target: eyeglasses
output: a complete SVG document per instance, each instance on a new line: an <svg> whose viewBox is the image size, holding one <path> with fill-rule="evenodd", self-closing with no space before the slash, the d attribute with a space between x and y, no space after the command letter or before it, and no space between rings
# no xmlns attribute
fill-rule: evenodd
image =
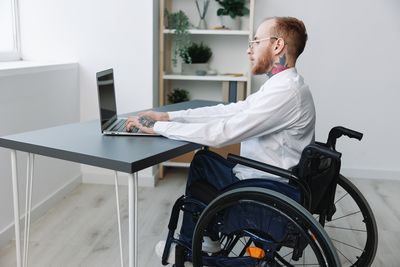
<svg viewBox="0 0 400 267"><path fill-rule="evenodd" d="M280 39L277 37L267 37L269 38L264 38L260 39L252 40L249 39L248 44L248 48L251 49L252 49L255 43L258 44L259 44L259 42L265 41L273 39Z"/></svg>

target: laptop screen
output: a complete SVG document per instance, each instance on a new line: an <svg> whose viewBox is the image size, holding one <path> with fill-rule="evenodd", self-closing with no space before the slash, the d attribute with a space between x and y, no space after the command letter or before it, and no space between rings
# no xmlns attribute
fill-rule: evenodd
<svg viewBox="0 0 400 267"><path fill-rule="evenodd" d="M109 69L96 74L97 80L98 91L100 114L100 118L101 122L102 130L106 129L111 124L117 119L117 115L115 93L114 84L113 69Z"/></svg>

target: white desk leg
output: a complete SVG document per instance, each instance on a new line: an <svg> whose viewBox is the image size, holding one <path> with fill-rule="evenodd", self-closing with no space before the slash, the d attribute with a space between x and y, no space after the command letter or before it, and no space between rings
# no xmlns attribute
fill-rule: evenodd
<svg viewBox="0 0 400 267"><path fill-rule="evenodd" d="M120 210L119 197L118 178L118 173L119 172L115 171L115 183L116 199L117 211L118 229L119 239L120 255L120 259L121 267L123 267L123 253L122 240L121 221Z"/></svg>
<svg viewBox="0 0 400 267"><path fill-rule="evenodd" d="M22 266L27 267L28 267L29 244L30 230L30 221L32 198L32 188L34 168L34 154L28 152L27 163L26 185L25 204L25 219L24 234L23 255L22 260L23 258L22 265Z"/></svg>
<svg viewBox="0 0 400 267"><path fill-rule="evenodd" d="M27 232L26 239L26 251L25 256L26 254L25 263L25 267L28 267L29 244L30 232L31 217L32 205L32 197L33 183L34 169L34 165L35 155L31 153L28 155L31 157L29 169L29 180L30 178L29 187L29 192L27 196L25 197L29 198L28 205L28 213L27 211L28 217L27 229L26 234Z"/></svg>
<svg viewBox="0 0 400 267"><path fill-rule="evenodd" d="M128 208L129 214L129 267L138 267L138 248L137 244L138 234L137 226L138 222L137 208L138 194L138 177L137 173L129 175L128 187L129 201L129 210Z"/></svg>
<svg viewBox="0 0 400 267"><path fill-rule="evenodd" d="M12 176L13 190L13 195L14 215L15 229L16 247L17 267L21 267L21 249L20 238L19 207L19 197L18 190L17 159L16 150L12 150L11 153Z"/></svg>
<svg viewBox="0 0 400 267"><path fill-rule="evenodd" d="M135 173L134 182L134 219L135 217L134 230L134 267L138 267L138 172Z"/></svg>

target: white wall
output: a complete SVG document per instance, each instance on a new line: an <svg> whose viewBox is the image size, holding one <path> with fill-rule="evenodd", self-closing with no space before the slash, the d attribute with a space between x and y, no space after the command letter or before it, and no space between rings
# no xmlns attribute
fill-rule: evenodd
<svg viewBox="0 0 400 267"><path fill-rule="evenodd" d="M331 126L342 125L363 132L365 136L361 142L346 138L341 139L338 144L338 149L343 152L342 166L348 175L362 177L400 179L400 141L399 137L400 127L400 107L398 103L400 98L400 69L398 65L400 61L399 49L400 45L400 1L394 0L377 1L373 0L331 0L327 1L313 0L282 1L264 0L256 0L255 24L257 27L263 18L273 16L294 16L304 20L308 31L309 40L304 53L298 60L298 70L305 78L313 93L317 111L317 140L325 140ZM254 79L253 88L259 87L264 79L259 77Z"/></svg>
<svg viewBox="0 0 400 267"><path fill-rule="evenodd" d="M61 66L41 67L7 71L0 68L0 136L8 135L20 132L50 127L79 121L79 103L78 70L77 64L66 64ZM34 190L32 195L33 219L43 214L51 204L57 201L76 185L81 182L80 170L79 165L63 161L37 156L35 162L35 177L33 186ZM5 244L13 237L13 220L11 166L10 150L1 148L0 153L0 245ZM23 212L24 203L26 168L26 153L18 152L18 166L20 198L20 206Z"/></svg>
<svg viewBox="0 0 400 267"><path fill-rule="evenodd" d="M96 0L88 0L84 1L76 0L40 0L34 1L20 0L21 18L22 54L24 59L33 60L66 60L79 62L80 68L80 120L86 120L98 118L97 91L95 81L95 72L112 67L115 75L117 104L119 113L124 113L136 110L151 108L153 104L154 92L158 86L157 80L158 73L153 71L157 65L157 53L154 53L154 45L158 45L157 35L153 35L154 31L158 33L158 1ZM96 176L104 173L102 170L87 166L83 166L84 180L87 175L89 181L96 181ZM142 172L140 176L153 176L152 169ZM153 179L149 184L155 184ZM106 176L111 173L107 172Z"/></svg>

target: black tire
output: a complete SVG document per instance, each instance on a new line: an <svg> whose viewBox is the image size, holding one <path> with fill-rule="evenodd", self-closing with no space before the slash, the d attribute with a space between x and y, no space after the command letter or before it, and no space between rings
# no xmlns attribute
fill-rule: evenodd
<svg viewBox="0 0 400 267"><path fill-rule="evenodd" d="M333 216L332 221L325 221L325 229L336 248L339 257L341 261L342 266L357 266L366 267L371 265L375 257L378 241L378 232L375 219L371 209L368 203L356 186L345 177L340 175L336 192L335 203L337 210Z"/></svg>
<svg viewBox="0 0 400 267"><path fill-rule="evenodd" d="M219 196L210 203L200 216L195 228L192 245L192 259L194 267L198 267L203 266L203 256L205 265L216 266L294 266L291 264L298 264L302 265L315 264L321 266L340 266L339 259L334 246L322 227L308 211L295 201L281 194L271 190L261 188L249 187L231 190ZM261 260L239 264L240 265L227 264L228 260L234 260L240 258L243 263L247 259L254 260L244 255L244 249L238 254L222 259L220 254L207 254L202 251L202 244L204 232L210 228L210 222L214 223L216 214L221 214L231 208L244 203L251 203L251 205L257 205L263 209L267 209L272 211L287 219L293 229L305 244L305 252L300 254L300 261L289 263L293 255L294 251L290 252L290 246L286 246L283 242L277 244L277 250L273 253L269 253ZM256 232L263 232L256 239L244 241L244 246L249 246L252 241L254 244L269 235L268 230L260 229ZM308 250L308 259L313 262L305 262L307 248ZM234 236L238 233L232 233ZM251 239L252 233L249 238Z"/></svg>

